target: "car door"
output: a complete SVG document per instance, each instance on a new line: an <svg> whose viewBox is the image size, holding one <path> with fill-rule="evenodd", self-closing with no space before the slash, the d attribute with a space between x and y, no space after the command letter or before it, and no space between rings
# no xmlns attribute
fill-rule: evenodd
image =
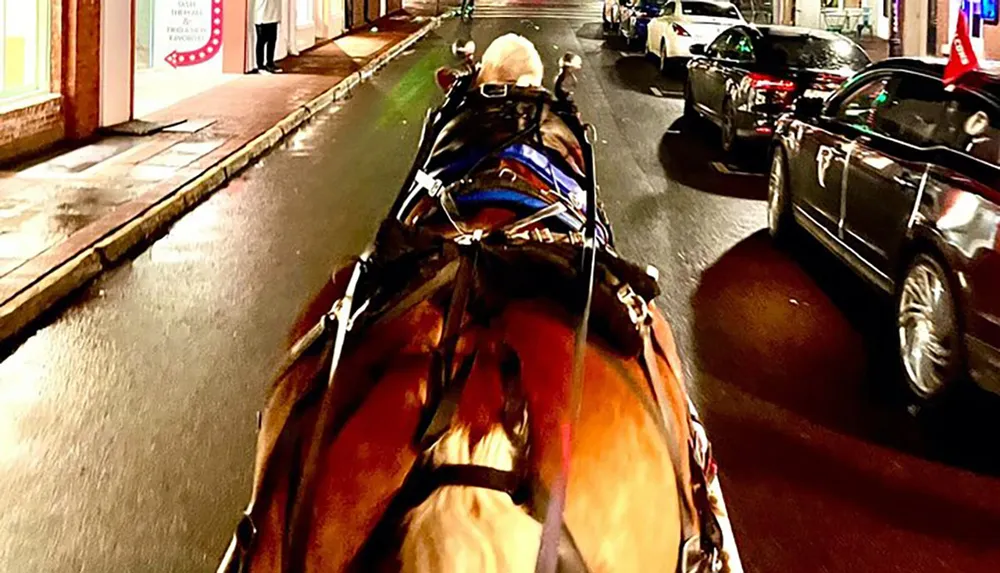
<svg viewBox="0 0 1000 573"><path fill-rule="evenodd" d="M799 198L800 213L830 236L842 240L843 199L845 188L846 165L858 138L864 133L877 100L884 96L890 78L885 75L877 75L848 85L832 98L821 116L813 122L798 122L794 125L795 157L789 161L789 175Z"/></svg>
<svg viewBox="0 0 1000 573"><path fill-rule="evenodd" d="M715 68L716 62L725 47L728 37L728 32L722 34L706 47L704 56L696 57L691 61L688 70L694 104L700 111L711 113L711 108L709 104L712 83L717 76Z"/></svg>
<svg viewBox="0 0 1000 573"><path fill-rule="evenodd" d="M913 72L897 72L892 79L885 100L874 109L869 131L859 136L856 147L849 161L843 223L845 244L864 261L863 271L873 273L875 281L885 288L890 289L896 261L927 174L928 164L926 160L940 119L944 116L948 98L940 79Z"/></svg>
<svg viewBox="0 0 1000 573"><path fill-rule="evenodd" d="M712 59L712 64L705 75L708 80L705 84L705 104L713 116L718 116L722 111L722 104L726 96L726 87L736 73L735 66L739 65L739 56L737 48L744 33L734 28L721 33L712 46L719 44L719 54Z"/></svg>

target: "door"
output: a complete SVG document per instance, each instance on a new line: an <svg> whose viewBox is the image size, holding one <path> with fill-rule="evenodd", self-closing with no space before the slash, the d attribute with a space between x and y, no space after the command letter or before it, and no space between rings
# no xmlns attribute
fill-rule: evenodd
<svg viewBox="0 0 1000 573"><path fill-rule="evenodd" d="M703 111L708 109L710 84L715 76L715 60L719 57L726 42L727 34L723 34L706 47L704 56L693 59L688 71L693 100L698 108Z"/></svg>
<svg viewBox="0 0 1000 573"><path fill-rule="evenodd" d="M699 62L697 85L692 85L696 92L696 99L701 105L702 110L707 112L713 116L717 116L721 105L721 96L724 92L727 58L729 54L729 46L737 32L733 29L722 34L713 41L706 50L706 58Z"/></svg>
<svg viewBox="0 0 1000 573"><path fill-rule="evenodd" d="M887 90L888 97L874 109L869 133L860 137L849 167L844 226L844 243L853 250L885 281L894 274L893 266L905 236L928 166L924 159L926 149L934 145L933 140L940 118L944 117L947 98L940 80L927 76L905 73L894 76Z"/></svg>
<svg viewBox="0 0 1000 573"><path fill-rule="evenodd" d="M816 224L842 240L843 205L846 165L855 145L855 140L869 131L872 111L878 101L884 97L889 79L886 75L870 79L850 88L842 95L835 96L825 114L814 125L806 124L801 125L800 147L798 152L801 156L790 174L797 188L802 190L801 201L803 212Z"/></svg>

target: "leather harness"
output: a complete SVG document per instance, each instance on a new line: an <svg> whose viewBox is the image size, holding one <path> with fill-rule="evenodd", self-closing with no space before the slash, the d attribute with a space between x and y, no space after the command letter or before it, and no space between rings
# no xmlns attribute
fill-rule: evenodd
<svg viewBox="0 0 1000 573"><path fill-rule="evenodd" d="M294 346L286 368L308 352L318 354L330 374L326 384L316 383L287 413L277 442L264 447L270 454L305 434L307 448L289 504L282 571L292 573L303 571L318 458L326 442L351 414L337 411L330 388L350 330L358 332L401 315L420 302L449 290L440 345L433 355L425 414L414 441L425 454L449 428L477 352L457 357L455 346L465 323L488 320L510 298L542 295L563 303L572 313L584 312L578 329L570 413L578 406L583 350L591 326L624 355L640 357L655 400L639 395L662 431L677 476L683 522L680 573L718 571L722 535L707 496L706 460L700 458L690 443L686 453L677 447L678 421L671 412L656 357L666 357L664 334L658 332L645 304L660 293L654 277L615 254L611 227L597 203L593 151L570 97L555 98L542 89L513 87L472 89L474 72L456 81L442 106L428 115L414 167L371 249L359 258L344 294L325 317ZM536 573L585 573L589 570L562 517L567 476L564 471L548 489L526 469L528 415L516 352L506 347L500 369L505 398L502 425L520 455L513 472L472 465L432 466L427 459L419 460L355 561L364 559L377 539L393 536L402 518L441 485L462 485L504 491L544 524ZM269 467L272 455L266 454L257 475L253 496L220 571L246 571L256 532L255 515L267 507L257 502L276 468ZM501 205L521 217L504 228L487 233L463 229L460 222L470 210ZM288 422L295 409L321 402L311 430ZM454 239L427 230L420 223L449 221L459 233ZM584 151L575 161L572 144ZM544 135L542 125L555 126Z"/></svg>

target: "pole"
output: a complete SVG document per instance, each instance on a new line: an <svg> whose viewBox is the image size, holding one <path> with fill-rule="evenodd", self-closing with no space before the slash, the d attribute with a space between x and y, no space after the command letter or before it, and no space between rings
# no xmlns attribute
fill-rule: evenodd
<svg viewBox="0 0 1000 573"><path fill-rule="evenodd" d="M890 0L890 5L891 9L890 20L889 57L899 57L903 55L902 45L899 30L900 6L901 0Z"/></svg>

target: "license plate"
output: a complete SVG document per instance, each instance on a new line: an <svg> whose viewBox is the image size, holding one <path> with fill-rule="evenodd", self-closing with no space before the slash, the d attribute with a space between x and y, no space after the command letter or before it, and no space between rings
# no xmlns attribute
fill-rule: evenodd
<svg viewBox="0 0 1000 573"><path fill-rule="evenodd" d="M825 99L830 96L834 92L823 90L812 89L808 89L804 92L803 97Z"/></svg>

